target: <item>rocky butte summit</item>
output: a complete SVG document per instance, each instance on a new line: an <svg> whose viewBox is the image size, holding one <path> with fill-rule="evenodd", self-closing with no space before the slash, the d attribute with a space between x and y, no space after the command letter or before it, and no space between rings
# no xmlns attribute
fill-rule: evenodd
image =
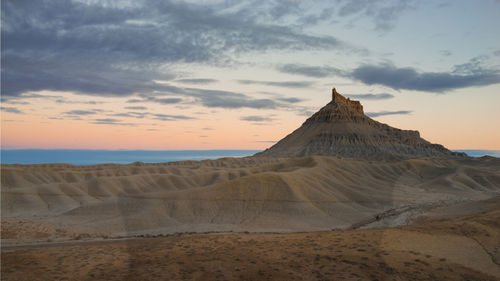
<svg viewBox="0 0 500 281"><path fill-rule="evenodd" d="M453 152L438 144L433 144L420 137L419 131L410 130L401 130L376 121L365 115L361 103L344 97L333 88L332 93L332 101L310 117L300 127L271 147L262 152L255 154L255 156L266 157L299 157L311 155L323 155L370 159L410 158L421 157L462 157L466 154Z"/></svg>

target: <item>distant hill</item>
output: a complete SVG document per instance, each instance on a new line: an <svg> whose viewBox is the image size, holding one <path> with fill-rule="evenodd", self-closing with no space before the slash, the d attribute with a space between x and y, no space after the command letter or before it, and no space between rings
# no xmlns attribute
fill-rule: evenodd
<svg viewBox="0 0 500 281"><path fill-rule="evenodd" d="M453 152L438 144L433 144L420 137L419 131L397 129L374 120L364 114L363 107L359 101L354 101L341 95L333 87L332 94L332 101L318 111L305 121L303 125L268 149L254 155L262 157L300 157L312 155L342 156L347 157L373 159L425 157L460 156L467 156L463 153Z"/></svg>

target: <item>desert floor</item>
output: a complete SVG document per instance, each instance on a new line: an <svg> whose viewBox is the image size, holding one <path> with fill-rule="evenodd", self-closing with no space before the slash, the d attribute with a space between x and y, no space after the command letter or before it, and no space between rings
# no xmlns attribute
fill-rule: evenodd
<svg viewBox="0 0 500 281"><path fill-rule="evenodd" d="M391 228L364 229L282 234L227 233L223 234L188 234L113 240L87 240L73 241L59 244L51 243L23 246L3 247L1 258L1 280L230 280L500 280L500 200L496 198L477 203L464 203L453 206L435 208L414 225ZM466 208L468 215L460 214Z"/></svg>

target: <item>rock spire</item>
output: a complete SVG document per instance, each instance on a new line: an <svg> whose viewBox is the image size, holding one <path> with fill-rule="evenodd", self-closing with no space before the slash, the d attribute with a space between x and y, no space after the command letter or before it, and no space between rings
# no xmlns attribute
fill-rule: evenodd
<svg viewBox="0 0 500 281"><path fill-rule="evenodd" d="M300 157L310 155L325 155L372 159L427 157L463 156L464 154L455 153L438 144L433 144L420 137L419 131L410 130L401 130L376 121L365 115L361 103L344 97L333 88L332 93L332 101L330 102L309 118L296 130L268 149L255 155L263 157Z"/></svg>

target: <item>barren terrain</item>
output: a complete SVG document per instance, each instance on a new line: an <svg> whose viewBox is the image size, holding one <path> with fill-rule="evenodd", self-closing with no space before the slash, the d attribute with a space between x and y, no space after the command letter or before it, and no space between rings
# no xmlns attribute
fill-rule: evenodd
<svg viewBox="0 0 500 281"><path fill-rule="evenodd" d="M428 158L394 161L368 161L330 157L312 156L292 159L254 158L230 159L152 164L77 166L61 164L41 165L2 165L2 240L4 244L90 237L120 237L147 234L166 234L188 232L227 231L276 232L315 231L359 227L376 222L384 226L405 225L428 208L460 202L482 200L499 194L500 186L500 159L448 159Z"/></svg>
<svg viewBox="0 0 500 281"><path fill-rule="evenodd" d="M77 166L61 164L39 165L2 165L2 280L79 280L100 279L117 280L178 279L253 280L258 279L283 280L494 280L499 278L500 220L500 160L495 158L424 158L405 160L370 161L336 157L311 156L302 158L263 158L257 157L150 164Z"/></svg>
<svg viewBox="0 0 500 281"><path fill-rule="evenodd" d="M112 241L94 241L4 249L2 253L2 280L9 280L233 280L500 280L500 200L494 199L475 204L467 203L475 210L467 215L457 215L457 211L452 207L433 209L415 225L395 228L280 234L231 234L175 235Z"/></svg>

